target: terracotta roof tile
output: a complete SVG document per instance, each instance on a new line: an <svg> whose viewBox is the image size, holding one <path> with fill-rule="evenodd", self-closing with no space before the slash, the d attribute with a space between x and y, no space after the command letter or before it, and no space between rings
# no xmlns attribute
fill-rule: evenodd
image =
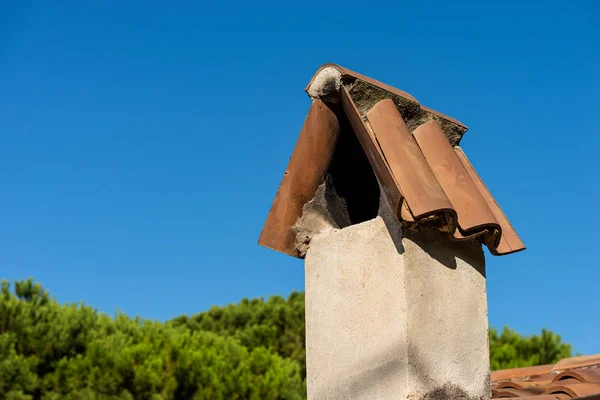
<svg viewBox="0 0 600 400"><path fill-rule="evenodd" d="M535 396L543 393L543 391L534 388L522 389L519 390L508 388L505 389L495 390L492 396L492 399L497 398L513 398L518 397Z"/></svg>
<svg viewBox="0 0 600 400"><path fill-rule="evenodd" d="M543 392L552 385L553 381L551 380L540 380L536 381L529 380L531 381L513 381L503 382L495 386L498 389L514 389L518 390L532 388L540 388L540 391Z"/></svg>
<svg viewBox="0 0 600 400"><path fill-rule="evenodd" d="M548 373L536 375L532 375L527 378L528 381L533 381L531 382L540 381L553 381L557 374L557 373L553 371Z"/></svg>
<svg viewBox="0 0 600 400"><path fill-rule="evenodd" d="M455 150L479 191L484 198L487 205L492 212L497 222L500 226L502 234L498 231L492 232L492 234L488 235L486 244L493 254L508 254L526 249L523 243L505 215L473 167L460 147L454 147Z"/></svg>
<svg viewBox="0 0 600 400"><path fill-rule="evenodd" d="M353 102L347 90L343 86L341 89L341 99L343 110L349 121L351 126L359 141L376 175L386 194L391 205L397 208L403 199L397 183L390 169L390 167L386 162L381 148L372 132L367 127L362 118L360 113Z"/></svg>
<svg viewBox="0 0 600 400"><path fill-rule="evenodd" d="M418 100L408 93L376 80L338 65L333 63L326 63L317 70L309 82L305 90L308 91L308 90L315 79L324 68L333 68L340 72L343 78L357 79L368 84L382 89L400 97L418 104ZM468 128L463 123L453 118L438 112L428 107L419 104L419 107L424 111L433 114L458 126L463 134Z"/></svg>
<svg viewBox="0 0 600 400"><path fill-rule="evenodd" d="M339 71L342 76L349 77L363 81L372 85L393 93L412 101L417 102L417 101L413 96L408 93L373 79L333 63L326 63L319 68L315 73L309 82L305 90L307 91L315 79L323 69L328 68L333 68Z"/></svg>
<svg viewBox="0 0 600 400"><path fill-rule="evenodd" d="M560 381L570 379L574 379L580 382L585 383L600 383L600 368L595 368L593 369L582 369L568 370L561 373L556 376L553 381Z"/></svg>
<svg viewBox="0 0 600 400"><path fill-rule="evenodd" d="M295 235L292 228L295 223L302 214L302 207L313 198L318 187L326 175L339 134L340 128L336 115L325 103L316 99L311 106L278 190L267 220L260 237L259 243L264 246L294 256L299 256L294 246Z"/></svg>
<svg viewBox="0 0 600 400"><path fill-rule="evenodd" d="M593 355L589 356L581 356L564 359L555 364L521 368L517 368L497 371L492 371L491 376L493 398L499 398L503 395L511 394L518 398L536 400L561 399L600 399L600 355ZM539 395L532 395L525 392L536 389Z"/></svg>
<svg viewBox="0 0 600 400"><path fill-rule="evenodd" d="M476 186L466 167L452 147L437 122L431 120L415 129L413 135L439 183L450 200L451 204L457 215L459 232L464 235L485 228L492 230L499 230L500 228L490 208Z"/></svg>
<svg viewBox="0 0 600 400"><path fill-rule="evenodd" d="M531 376L536 375L546 374L552 372L555 364L544 365L527 367L516 368L493 371L491 373L491 378L492 382L497 382L506 380L521 379L525 379Z"/></svg>
<svg viewBox="0 0 600 400"><path fill-rule="evenodd" d="M544 394L551 394L564 393L568 394L574 398L580 398L582 397L600 394L600 384L594 383L572 383L568 384L563 384L554 386L548 389Z"/></svg>
<svg viewBox="0 0 600 400"><path fill-rule="evenodd" d="M294 227L301 215L303 206L312 199L318 187L326 178L338 136L346 134L340 131L340 120L348 120L351 131L356 136L387 199L401 221L409 227L425 226L445 232L455 240L480 240L495 255L509 254L526 248L458 144L467 128L460 122L423 106L410 94L333 64L326 64L319 69L307 86L307 91L313 98L313 103L287 168L258 243L290 255L299 256L294 243L295 234Z"/></svg>
<svg viewBox="0 0 600 400"><path fill-rule="evenodd" d="M432 169L431 165L425 157L413 135L406 126L403 119L392 100L387 99L377 103L366 115L372 129L383 154L385 160L391 171L414 218L422 218L437 212L450 212L454 214L453 206ZM450 146L444 135L443 140Z"/></svg>
<svg viewBox="0 0 600 400"><path fill-rule="evenodd" d="M600 354L596 354L598 355L581 356L564 359L560 361L555 365L554 369L558 371L559 370L563 370L573 368L585 367L590 366L600 366Z"/></svg>

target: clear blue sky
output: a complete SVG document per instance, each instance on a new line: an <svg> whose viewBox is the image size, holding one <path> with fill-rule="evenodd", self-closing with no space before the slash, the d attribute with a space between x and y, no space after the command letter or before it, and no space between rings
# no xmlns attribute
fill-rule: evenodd
<svg viewBox="0 0 600 400"><path fill-rule="evenodd" d="M600 53L600 7L594 2L391 2L387 4L314 2L219 2L182 6L143 2L64 2L0 4L0 276L11 280L34 276L63 302L83 301L111 314L116 310L162 320L247 298L303 290L303 262L257 246L257 238L310 103L302 88L320 64L333 61L409 92L426 105L461 120L470 127L461 144L529 248L517 255L488 259L489 316L492 326L508 325L528 335L548 326L583 353L600 353L600 259L598 249L600 189L599 169Z"/></svg>

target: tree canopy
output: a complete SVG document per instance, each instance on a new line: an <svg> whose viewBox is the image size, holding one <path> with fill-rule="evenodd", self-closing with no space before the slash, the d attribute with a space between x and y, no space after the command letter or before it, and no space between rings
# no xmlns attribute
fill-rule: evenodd
<svg viewBox="0 0 600 400"><path fill-rule="evenodd" d="M522 367L536 365L541 365L554 363L563 358L571 357L572 349L571 345L563 343L560 336L548 330L542 329L541 335L535 335L527 337L522 336L506 326L500 334L493 328L489 329L490 361L491 369L493 370Z"/></svg>
<svg viewBox="0 0 600 400"><path fill-rule="evenodd" d="M112 318L84 304L60 304L39 284L30 279L11 285L3 280L0 293L0 398L10 400L79 400L138 399L142 400L261 399L306 399L304 331L304 294L295 292L286 299L276 296L267 299L242 300L239 304L212 308L208 311L191 316L182 316L166 322L151 321L119 314ZM540 336L524 337L506 327L500 335L496 330L490 329L490 344L492 369L505 368L554 362L571 354L571 347L563 343L559 336L543 329Z"/></svg>

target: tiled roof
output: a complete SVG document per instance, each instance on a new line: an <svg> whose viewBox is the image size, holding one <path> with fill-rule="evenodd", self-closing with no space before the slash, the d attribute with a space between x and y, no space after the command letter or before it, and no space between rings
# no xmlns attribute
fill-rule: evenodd
<svg viewBox="0 0 600 400"><path fill-rule="evenodd" d="M588 356L581 356L564 359L555 364L495 371L491 372L492 390L492 398L515 398L535 400L558 399L562 400L571 399L579 399L600 400L600 354Z"/></svg>
<svg viewBox="0 0 600 400"><path fill-rule="evenodd" d="M356 136L391 206L396 210L399 220L408 227L427 226L447 233L454 240L478 240L487 245L493 255L501 255L523 250L524 245L458 144L468 128L456 120L423 106L410 94L333 64L326 64L320 68L310 81L305 91L314 99L259 240L259 244L295 256L299 256L294 243L294 225L302 215L302 207L313 198L318 187L324 180L334 154L339 135L352 134ZM348 120L351 132L341 131L340 119Z"/></svg>

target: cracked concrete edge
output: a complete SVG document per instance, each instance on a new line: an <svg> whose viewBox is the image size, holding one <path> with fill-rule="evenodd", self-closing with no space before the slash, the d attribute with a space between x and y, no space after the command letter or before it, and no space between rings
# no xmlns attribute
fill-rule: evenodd
<svg viewBox="0 0 600 400"><path fill-rule="evenodd" d="M407 322L404 318L407 308L403 290L402 256L395 247L383 218L381 214L372 219L340 229L321 232L314 236L305 261L306 293L306 320L307 382L308 400L376 399L403 399L407 389L406 338L402 336Z"/></svg>
<svg viewBox="0 0 600 400"><path fill-rule="evenodd" d="M331 177L328 175L325 180L318 188L313 199L306 203L303 207L301 216L297 221L293 228L295 235L295 246L298 252L300 258L305 258L307 252L310 247L311 239L321 233L342 229L352 226L347 211L347 207L344 199L338 196L331 181ZM379 205L377 217L382 218L390 234L395 242L399 244L402 239L402 226L388 200L380 183L379 183Z"/></svg>
<svg viewBox="0 0 600 400"><path fill-rule="evenodd" d="M344 199L338 196L329 174L318 188L313 198L303 206L301 218L299 218L293 228L295 235L295 246L298 252L300 258L304 258L314 236L322 232L328 232L336 229L340 229L351 224L348 216L346 203Z"/></svg>

